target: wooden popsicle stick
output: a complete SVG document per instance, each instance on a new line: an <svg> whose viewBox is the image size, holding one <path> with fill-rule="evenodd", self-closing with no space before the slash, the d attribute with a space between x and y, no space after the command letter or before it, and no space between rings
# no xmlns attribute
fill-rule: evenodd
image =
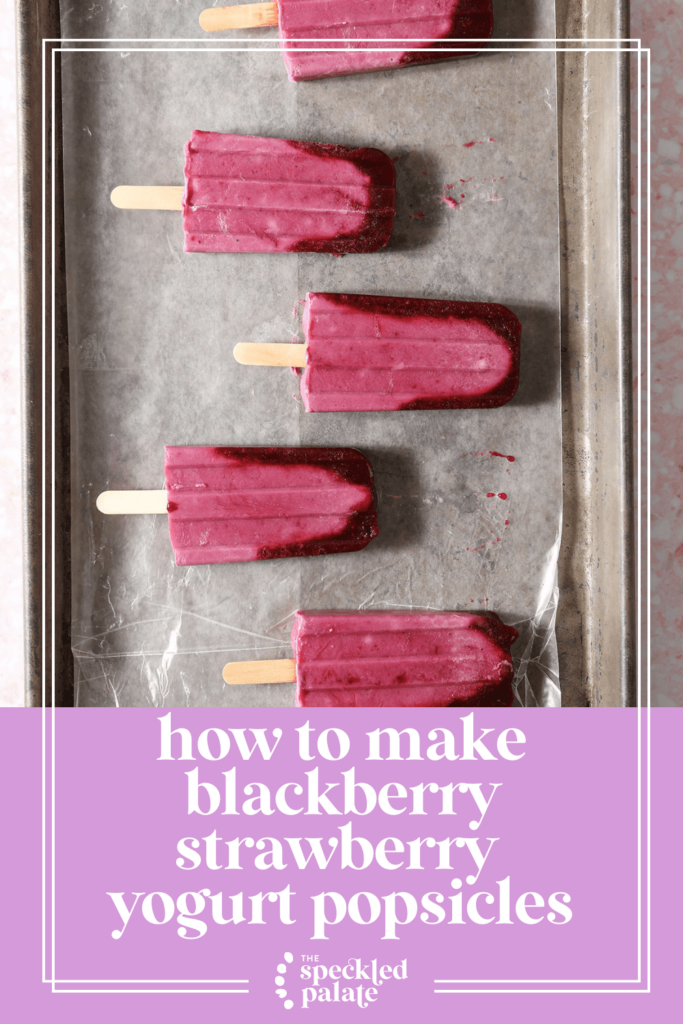
<svg viewBox="0 0 683 1024"><path fill-rule="evenodd" d="M99 511L107 515L138 514L166 514L168 498L165 490L131 490L127 491L104 491L97 497L96 504Z"/></svg>
<svg viewBox="0 0 683 1024"><path fill-rule="evenodd" d="M296 681L296 663L294 659L280 659L274 660L235 662L226 664L222 673L225 683L232 684L288 683Z"/></svg>
<svg viewBox="0 0 683 1024"><path fill-rule="evenodd" d="M110 197L114 206L123 209L148 209L181 211L184 186L117 186L112 192Z"/></svg>
<svg viewBox="0 0 683 1024"><path fill-rule="evenodd" d="M246 365L259 365L283 367L306 367L306 345L302 344L267 343L238 343L233 350L233 355L237 362Z"/></svg>
<svg viewBox="0 0 683 1024"><path fill-rule="evenodd" d="M276 26L279 22L278 2L262 2L243 5L211 8L205 9L200 15L199 19L200 27L209 32L214 31L258 27Z"/></svg>

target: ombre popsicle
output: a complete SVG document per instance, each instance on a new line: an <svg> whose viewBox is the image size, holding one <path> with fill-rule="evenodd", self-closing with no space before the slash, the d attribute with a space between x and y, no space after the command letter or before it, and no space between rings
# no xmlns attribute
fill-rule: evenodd
<svg viewBox="0 0 683 1024"><path fill-rule="evenodd" d="M222 672L225 683L235 684L296 682L295 704L299 707L428 707L511 706L513 699L512 687L513 669L510 647L518 637L516 629L503 623L494 613L378 611L297 611L292 631L293 659L228 663Z"/></svg>
<svg viewBox="0 0 683 1024"><path fill-rule="evenodd" d="M519 382L521 324L513 312L500 304L309 292L305 299L303 322L306 345L239 343L234 350L235 359L246 364L304 367L300 391L308 412L392 411L418 409L496 408L513 398Z"/></svg>
<svg viewBox="0 0 683 1024"><path fill-rule="evenodd" d="M369 253L386 246L392 232L395 208L395 169L388 155L374 148L351 149L338 145L201 131L194 131L185 148L185 188L177 186L119 186L112 191L111 202L119 208L182 210L186 252L222 253L277 252Z"/></svg>
<svg viewBox="0 0 683 1024"><path fill-rule="evenodd" d="M358 551L378 534L371 465L363 454L351 448L168 446L164 451L165 491L106 491L97 498L97 509L106 514L168 513L170 534L177 565L213 564Z"/></svg>
<svg viewBox="0 0 683 1024"><path fill-rule="evenodd" d="M200 26L207 32L279 25L280 46L290 80L295 81L341 76L392 69L474 55L485 45L493 30L492 0L372 0L278 0L278 2L260 3L205 9L200 16Z"/></svg>

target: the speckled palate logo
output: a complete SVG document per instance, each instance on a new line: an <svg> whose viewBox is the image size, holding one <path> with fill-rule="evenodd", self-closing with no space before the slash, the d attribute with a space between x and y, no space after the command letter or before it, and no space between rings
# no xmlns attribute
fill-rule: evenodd
<svg viewBox="0 0 683 1024"><path fill-rule="evenodd" d="M406 981L408 977L407 958L395 964L379 962L377 958L367 962L358 957L350 957L343 963L328 963L323 955L316 953L301 953L296 957L290 952L284 952L283 963L278 964L275 980L277 996L281 998L285 1009L292 1009L296 1004L305 1010L315 1004L338 1003L352 1004L363 1010L380 999L382 986L395 981ZM288 966L292 968L287 979ZM287 982L289 988L284 987Z"/></svg>

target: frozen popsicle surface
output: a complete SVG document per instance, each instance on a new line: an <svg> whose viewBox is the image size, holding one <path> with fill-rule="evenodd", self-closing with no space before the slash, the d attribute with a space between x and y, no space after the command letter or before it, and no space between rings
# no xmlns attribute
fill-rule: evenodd
<svg viewBox="0 0 683 1024"><path fill-rule="evenodd" d="M368 148L354 150L341 146L211 132L195 131L185 148L185 187L182 202L186 252L299 252L368 253L384 247L392 232L395 204L395 170L390 158L380 150Z"/></svg>
<svg viewBox="0 0 683 1024"><path fill-rule="evenodd" d="M358 451L344 448L254 447L165 447L165 469L170 535L178 565L210 564L356 551L366 546L378 532L370 462Z"/></svg>
<svg viewBox="0 0 683 1024"><path fill-rule="evenodd" d="M459 408L494 408L512 399L518 387L521 325L516 316L503 305L362 295L310 293L306 297L303 325L307 341L306 364L301 381L301 392L306 409L311 412Z"/></svg>
<svg viewBox="0 0 683 1024"><path fill-rule="evenodd" d="M517 631L492 614L445 612L361 612L297 611L293 625L292 641L296 662L296 705L316 707L399 707L510 706L513 699L511 684L513 670L510 648L518 636Z"/></svg>
<svg viewBox="0 0 683 1024"><path fill-rule="evenodd" d="M493 29L492 0L328 0L279 0L279 34L289 78L294 81L384 70L447 59L475 52L485 44L467 44L466 39L489 40ZM309 49L314 40L334 40L319 45L337 48L328 51Z"/></svg>

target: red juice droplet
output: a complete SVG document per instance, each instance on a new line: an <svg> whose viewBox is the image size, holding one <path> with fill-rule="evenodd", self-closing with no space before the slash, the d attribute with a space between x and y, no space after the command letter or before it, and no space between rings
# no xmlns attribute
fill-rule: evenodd
<svg viewBox="0 0 683 1024"><path fill-rule="evenodd" d="M509 521L507 520L505 520L504 525L509 525Z"/></svg>
<svg viewBox="0 0 683 1024"><path fill-rule="evenodd" d="M490 497L495 496L494 492L489 492L485 495L488 497Z"/></svg>
<svg viewBox="0 0 683 1024"><path fill-rule="evenodd" d="M505 455L499 452L495 451L489 451L489 455L497 457L501 457L506 459L511 462L515 462L515 457L510 455Z"/></svg>
<svg viewBox="0 0 683 1024"><path fill-rule="evenodd" d="M507 494L504 492L500 492L498 495L498 497L504 500L507 500Z"/></svg>

